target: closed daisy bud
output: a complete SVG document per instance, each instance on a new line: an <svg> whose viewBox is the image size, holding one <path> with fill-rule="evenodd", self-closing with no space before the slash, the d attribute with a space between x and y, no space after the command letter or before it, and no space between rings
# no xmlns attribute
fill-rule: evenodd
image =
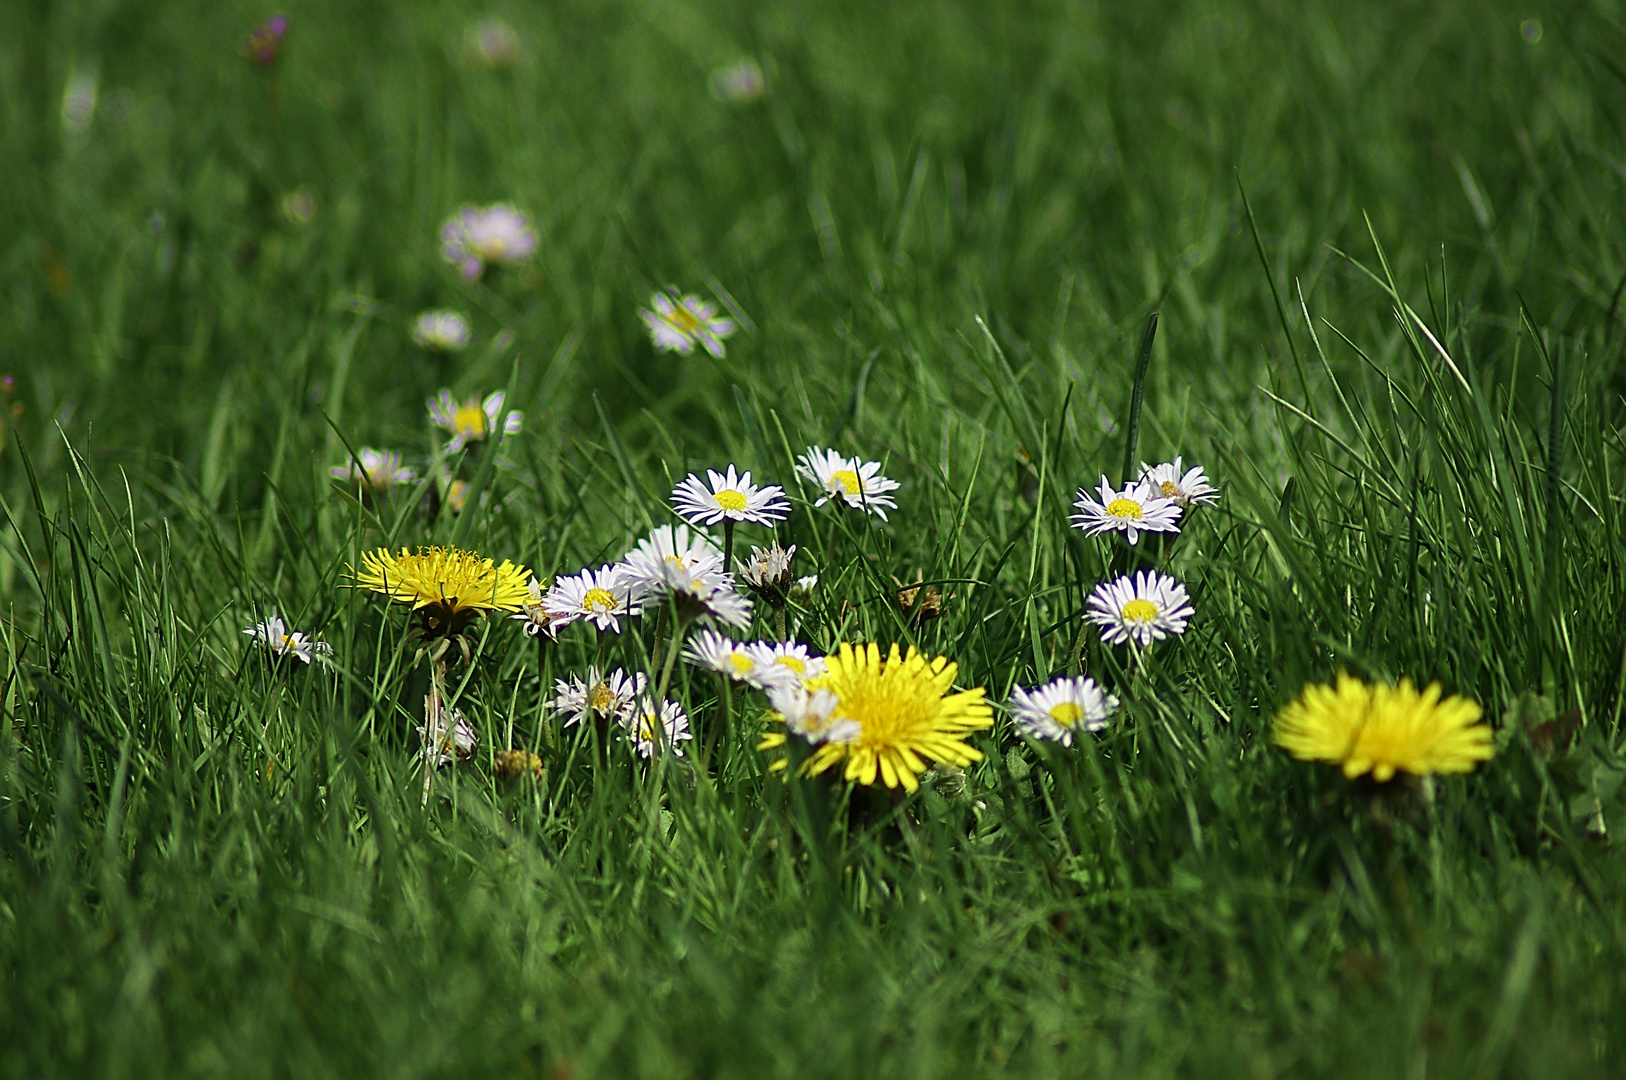
<svg viewBox="0 0 1626 1080"><path fill-rule="evenodd" d="M745 562L736 560L736 567L740 581L755 594L774 607L783 606L791 587L791 561L797 549L795 544L783 549L776 541L766 549L753 546L750 560Z"/></svg>

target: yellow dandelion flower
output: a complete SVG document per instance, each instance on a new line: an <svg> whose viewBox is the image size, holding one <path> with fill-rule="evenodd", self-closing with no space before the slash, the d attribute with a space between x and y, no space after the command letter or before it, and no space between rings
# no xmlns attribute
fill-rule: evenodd
<svg viewBox="0 0 1626 1080"><path fill-rule="evenodd" d="M963 767L983 758L980 752L962 741L969 732L992 727L993 717L982 687L951 693L958 666L944 657L928 659L912 647L904 657L895 643L883 661L878 645L841 643L836 653L827 657L827 672L807 684L811 690L828 689L839 698L833 716L858 723L860 730L847 740L819 744L803 767L808 775L820 774L845 760L844 778L869 786L879 777L890 788L901 786L911 793L919 788L918 776L928 767L927 758Z"/></svg>
<svg viewBox="0 0 1626 1080"><path fill-rule="evenodd" d="M500 565L476 553L456 548L430 547L411 553L404 547L398 555L382 548L363 554L363 569L351 571L354 587L370 589L425 613L428 628L436 632L458 633L475 618L490 611L516 612L530 599L529 582L532 572L505 559Z"/></svg>
<svg viewBox="0 0 1626 1080"><path fill-rule="evenodd" d="M1339 764L1349 780L1370 773L1376 781L1387 782L1397 771L1422 776L1438 773L1466 773L1495 753L1491 728L1479 722L1483 711L1478 703L1458 695L1441 700L1442 689L1438 681L1419 692L1408 678L1395 687L1379 684L1369 685L1341 672L1335 686L1310 685L1276 717L1273 741L1298 759Z"/></svg>

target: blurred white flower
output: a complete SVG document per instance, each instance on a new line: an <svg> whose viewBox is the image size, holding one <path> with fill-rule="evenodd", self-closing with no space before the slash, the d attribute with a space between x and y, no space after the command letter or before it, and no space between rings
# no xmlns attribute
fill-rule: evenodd
<svg viewBox="0 0 1626 1080"><path fill-rule="evenodd" d="M772 686L768 692L770 705L784 720L787 731L815 745L826 742L841 744L851 742L862 736L863 726L859 721L838 715L839 696L827 687L811 691L800 685L785 684Z"/></svg>
<svg viewBox="0 0 1626 1080"><path fill-rule="evenodd" d="M423 312L414 319L411 332L412 339L418 346L430 350L444 352L462 351L471 341L471 331L467 319L461 314L453 310L437 309Z"/></svg>
<svg viewBox="0 0 1626 1080"><path fill-rule="evenodd" d="M486 207L464 206L442 226L440 235L444 258L460 267L464 277L472 280L480 276L487 263L518 263L529 259L536 251L538 238L527 216L508 203L499 203Z"/></svg>
<svg viewBox="0 0 1626 1080"><path fill-rule="evenodd" d="M650 309L640 309L639 313L649 330L654 343L660 349L688 355L697 343L714 357L721 358L726 354L722 341L734 332L735 326L731 320L718 317L716 307L693 295L678 296L658 291L652 297Z"/></svg>
<svg viewBox="0 0 1626 1080"><path fill-rule="evenodd" d="M466 49L470 57L483 65L500 70L513 67L518 61L521 51L520 39L512 27L499 18L489 17L470 27L466 39Z"/></svg>
<svg viewBox="0 0 1626 1080"><path fill-rule="evenodd" d="M659 747L681 758L683 751L680 743L692 740L687 716L677 702L665 701L657 708L651 703L639 703L625 725L638 753L645 758L651 757L657 746L657 729L659 732Z"/></svg>
<svg viewBox="0 0 1626 1080"><path fill-rule="evenodd" d="M482 401L477 395L460 402L444 389L429 404L431 422L452 434L453 438L445 445L446 452L454 453L464 448L468 443L485 439L497 428L500 416L502 430L508 435L522 430L523 414L517 411L502 412L505 396L503 391L493 392Z"/></svg>
<svg viewBox="0 0 1626 1080"><path fill-rule="evenodd" d="M734 103L743 103L758 99L766 93L767 87L762 69L754 60L746 59L729 66L715 70L710 77L709 84L712 94L721 100Z"/></svg>
<svg viewBox="0 0 1626 1080"><path fill-rule="evenodd" d="M417 480L415 470L403 465L401 453L393 451L381 451L367 446L357 449L356 457L342 465L331 467L328 472L334 478L352 483L376 493L383 494L396 484L411 484Z"/></svg>

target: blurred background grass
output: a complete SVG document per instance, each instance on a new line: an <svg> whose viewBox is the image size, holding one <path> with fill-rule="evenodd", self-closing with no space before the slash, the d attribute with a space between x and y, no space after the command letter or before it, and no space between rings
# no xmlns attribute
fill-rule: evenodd
<svg viewBox="0 0 1626 1080"><path fill-rule="evenodd" d="M1609 1075L1626 1039L1618 806L1625 580L1620 553L1623 31L1616 3L938 3L291 4L285 49L263 69L239 53L264 8L22 1L0 7L0 367L17 377L0 482L11 527L0 551L6 673L0 695L0 1062L9 1074L714 1076ZM835 537L803 506L785 532L824 581L803 638L905 638L950 655L996 698L1066 668L1085 591L1108 570L1103 546L1066 528L1072 490L1121 464L1130 356L1149 312L1161 312L1142 434L1143 457L1185 455L1223 482L1225 501L1186 532L1174 564L1198 602L1193 630L1132 685L1115 655L1091 646L1086 663L1129 697L1122 727L1071 755L1040 755L1000 726L975 770L936 775L912 808L919 827L823 814L820 790L765 779L745 716L704 780L687 771L652 812L638 771L543 717L540 686L591 659L580 637L542 658L506 624L491 627L466 703L485 743L425 812L410 774L423 672L404 673L397 619L337 586L361 547L455 539L553 574L616 555L662 511L673 477L732 460L788 485L794 453L825 440L880 459L905 486L892 524ZM1341 666L1371 677L1441 679L1507 721L1498 759L1424 801L1381 802L1266 745L1273 710ZM424 400L443 385L466 394L507 386L528 427L482 460L469 510L454 518L402 497L364 508L327 486L348 442L429 453ZM437 226L459 204L503 199L531 212L542 238L535 263L470 286L439 258ZM748 324L721 361L654 353L635 310L664 285L727 297ZM335 644L338 673L269 671L237 631L273 604ZM468 311L476 345L449 361L416 350L407 322L430 304ZM548 760L546 784L501 788L487 766L509 731ZM507 70L474 62L465 35L485 17L505 19L522 46ZM947 596L942 619L912 626L889 582L921 573ZM715 70L756 60L768 93L731 103L708 89ZM718 721L714 686L689 677L683 695L700 729Z"/></svg>

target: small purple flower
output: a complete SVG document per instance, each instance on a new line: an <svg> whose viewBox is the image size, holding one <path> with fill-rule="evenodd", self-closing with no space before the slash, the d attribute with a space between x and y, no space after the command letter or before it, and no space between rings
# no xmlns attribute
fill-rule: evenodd
<svg viewBox="0 0 1626 1080"><path fill-rule="evenodd" d="M278 14L271 17L253 30L245 41L242 50L243 54L254 63L262 67L272 65L278 58L289 27L289 21L286 16Z"/></svg>

